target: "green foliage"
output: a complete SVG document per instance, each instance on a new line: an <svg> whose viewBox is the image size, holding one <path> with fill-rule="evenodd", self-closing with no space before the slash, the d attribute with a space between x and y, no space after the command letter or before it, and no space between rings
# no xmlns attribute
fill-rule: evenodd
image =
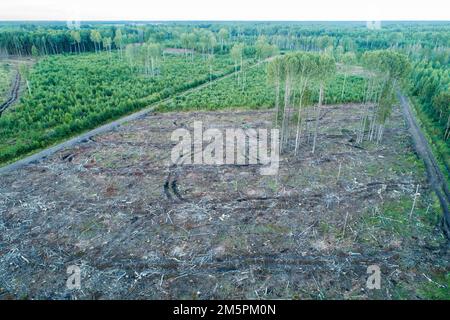
<svg viewBox="0 0 450 320"><path fill-rule="evenodd" d="M5 98L8 94L10 89L11 83L11 79L12 73L11 68L8 64L4 63L3 63L1 64L0 65L0 103L2 103Z"/></svg>
<svg viewBox="0 0 450 320"><path fill-rule="evenodd" d="M364 22L315 22L302 23L298 22L216 22L212 23L196 22L158 24L108 23L83 22L78 36L73 37L72 30L67 28L64 22L34 22L16 24L0 23L0 50L15 55L30 55L34 45L41 54L55 54L78 51L94 51L98 46L98 35L91 39L91 31L96 30L102 38L109 37L113 39L114 49L118 49L130 43L140 43L149 41L161 43L180 48L190 48L201 52L207 43L217 46L220 52L228 52L235 42L245 43L250 50L261 35L265 37L268 44L276 46L282 50L333 51L339 61L339 56L347 52L355 52L359 54L364 51L394 48L406 51L412 56L420 58L424 56L438 60L443 64L449 64L449 51L444 49L449 46L449 23L417 22L383 22L383 32L375 32L368 30ZM211 34L217 39L216 44Z"/></svg>
<svg viewBox="0 0 450 320"><path fill-rule="evenodd" d="M334 59L344 64L353 64L360 60L382 77L374 88L378 91L367 101L378 102L376 120L381 124L389 115L394 98L392 89L396 82L408 74L409 64L405 54L413 59L427 61L414 65L412 76L412 92L420 100L423 110L433 123L433 131L438 131L442 140L436 143L447 145L450 133L448 64L450 60L448 30L448 23L383 23L383 32L372 32L362 23L347 23L237 22L146 24L83 23L82 29L68 29L64 23L35 23L19 24L0 23L0 54L44 56L33 71L23 70L29 91L16 108L5 113L0 120L0 162L4 162L139 108L197 84L205 82L229 71L234 64L235 70L245 69L238 77L225 80L170 103L171 108L218 108L239 106L255 108L273 106L276 94L278 105L283 104L287 66L294 76L290 80L287 102L291 106L297 106L299 93L303 90L313 104L317 99L319 82L325 85L324 103L361 102L364 89L363 80L357 76L334 74ZM243 58L263 59L276 53L278 47L282 53L303 50L302 54L288 54L271 62L268 70L244 68ZM187 48L183 57L168 57L165 62L160 54L164 47ZM297 59L313 62L316 71L294 70L307 64L291 64ZM44 57L68 52L79 54L72 57ZM102 52L95 56L84 53L93 50L100 52L103 46L110 54ZM0 94L5 79L0 73ZM306 87L301 89L302 78L308 79Z"/></svg>
<svg viewBox="0 0 450 320"><path fill-rule="evenodd" d="M450 181L450 84L450 70L448 65L442 65L437 61L418 61L413 66L409 86L414 104L415 110L432 148L446 176L448 181Z"/></svg>
<svg viewBox="0 0 450 320"><path fill-rule="evenodd" d="M368 99L376 103L376 115L375 119L378 124L383 125L392 112L392 108L396 100L395 92L396 84L404 80L409 75L410 69L410 62L406 55L390 50L376 50L363 53L362 60L364 65L367 70L371 71L371 79L374 89L372 94Z"/></svg>
<svg viewBox="0 0 450 320"><path fill-rule="evenodd" d="M115 53L111 60L107 52L96 54L87 54L64 56L60 55L50 56L38 62L28 77L33 84L33 95L25 94L14 111L4 113L0 119L0 163L9 161L19 156L47 146L55 142L146 106L178 92L198 85L210 80L210 69L212 65L212 79L232 71L232 63L228 56L217 57L209 66L200 56L188 61L182 57L169 55L162 61L160 75L151 77L137 73L135 68L131 68L124 60L119 59Z"/></svg>
<svg viewBox="0 0 450 320"><path fill-rule="evenodd" d="M200 109L213 110L232 107L255 108L262 108L271 107L274 102L274 93L268 86L266 78L265 66L261 65L260 66L248 69L246 73L246 86L244 91L241 85L235 79L235 75L214 83L209 86L181 97L178 97L169 102L160 105L160 110L166 111L185 110L195 110Z"/></svg>
<svg viewBox="0 0 450 320"><path fill-rule="evenodd" d="M267 80L268 72L273 69L267 67L265 63L255 67L249 68L246 73L246 85L245 90L236 82L234 76L216 82L209 86L202 89L174 99L166 103L160 105L160 111L196 110L200 109L213 110L236 107L242 108L257 109L272 108L275 103L275 93L272 86ZM328 81L327 88L325 93L324 102L329 104L361 102L363 98L364 82L363 78L355 76L347 76L346 82L347 88L343 97L341 97L342 84L344 80L344 75L340 74L336 74ZM319 89L317 84L312 89L311 96L311 103L317 102Z"/></svg>
<svg viewBox="0 0 450 320"><path fill-rule="evenodd" d="M262 60L277 54L278 52L278 48L274 45L270 45L267 41L266 37L264 36L260 36L256 42L255 44L256 58L260 60Z"/></svg>
<svg viewBox="0 0 450 320"><path fill-rule="evenodd" d="M410 63L406 55L400 53L392 50L378 50L374 51L369 51L364 53L362 59L366 69L378 72L384 77L395 80L400 80L406 77L409 73L411 68Z"/></svg>
<svg viewBox="0 0 450 320"><path fill-rule="evenodd" d="M421 108L433 122L432 127L436 128L439 132L438 136L448 144L446 145L450 148L450 117L450 67L426 61L422 61L415 64L411 75L410 92L414 96L419 100Z"/></svg>
<svg viewBox="0 0 450 320"><path fill-rule="evenodd" d="M235 62L235 64L238 64L243 58L245 45L242 43L236 43L232 48L230 52L230 54L232 58Z"/></svg>

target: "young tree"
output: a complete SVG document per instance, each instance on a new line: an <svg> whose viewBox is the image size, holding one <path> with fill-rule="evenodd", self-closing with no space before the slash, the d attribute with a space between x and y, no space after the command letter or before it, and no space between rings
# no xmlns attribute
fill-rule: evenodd
<svg viewBox="0 0 450 320"><path fill-rule="evenodd" d="M94 42L95 51L97 52L101 49L100 47L101 41L102 43L102 38L100 32L96 30L91 30L90 37L91 41ZM97 48L98 45L98 50Z"/></svg>
<svg viewBox="0 0 450 320"><path fill-rule="evenodd" d="M278 50L277 46L273 45L270 45L267 41L265 36L260 36L256 42L255 46L257 59L261 61L262 60L274 55L277 54Z"/></svg>
<svg viewBox="0 0 450 320"><path fill-rule="evenodd" d="M324 95L325 82L334 74L336 70L336 66L334 58L328 55L323 54L316 57L317 65L315 71L316 79L318 80L320 89L319 90L319 102L317 108L314 136L313 142L312 153L315 152L317 140L318 132L320 117L320 113Z"/></svg>
<svg viewBox="0 0 450 320"><path fill-rule="evenodd" d="M194 60L194 57L195 47L198 39L196 34L192 32L188 34L188 47L191 51L191 60Z"/></svg>
<svg viewBox="0 0 450 320"><path fill-rule="evenodd" d="M442 124L442 120L446 119L444 127L444 133L443 137L445 141L446 140L448 139L450 135L450 91L444 91L445 89L446 90L444 87L443 91L435 96L432 101L433 101L433 105L436 111L438 112L439 116L439 120Z"/></svg>
<svg viewBox="0 0 450 320"><path fill-rule="evenodd" d="M31 49L31 54L33 57L37 57L41 54L40 53L36 46L34 44Z"/></svg>
<svg viewBox="0 0 450 320"><path fill-rule="evenodd" d="M284 57L284 93L284 106L282 114L282 120L280 138L280 152L282 151L285 144L288 140L288 134L289 116L288 114L290 106L291 101L293 84L295 83L298 70L298 64L297 57L293 54L289 54Z"/></svg>
<svg viewBox="0 0 450 320"><path fill-rule="evenodd" d="M159 68L160 59L162 52L161 46L157 43L147 43L145 47L146 51L147 62L150 61L150 65L151 73L152 76L155 76L156 72L155 73L156 68Z"/></svg>
<svg viewBox="0 0 450 320"><path fill-rule="evenodd" d="M243 57L245 45L242 43L236 43L232 48L230 52L230 54L234 62L235 72L237 72L238 65L240 65L240 73L237 74L237 78L238 84L240 81L240 74L241 73L243 73Z"/></svg>
<svg viewBox="0 0 450 320"><path fill-rule="evenodd" d="M314 55L310 53L301 53L296 54L296 64L297 84L299 92L299 101L297 121L296 135L295 146L295 156L297 153L300 141L300 136L302 120L302 107L305 100L307 100L307 97L305 97L305 92L307 91L309 83L316 73L317 66L315 62Z"/></svg>
<svg viewBox="0 0 450 320"><path fill-rule="evenodd" d="M115 32L115 36L113 41L115 45L115 47L119 49L119 54L122 59L123 55L123 37L122 33L120 29L117 29Z"/></svg>
<svg viewBox="0 0 450 320"><path fill-rule="evenodd" d="M209 68L209 84L211 88L212 79L213 69L214 60L214 56L213 54L209 54L207 60L207 61Z"/></svg>
<svg viewBox="0 0 450 320"><path fill-rule="evenodd" d="M341 57L341 61L343 64L344 79L343 82L341 93L341 101L343 101L345 89L346 82L348 75L348 74L347 70L348 66L353 65L356 61L356 55L352 52L345 52Z"/></svg>
<svg viewBox="0 0 450 320"><path fill-rule="evenodd" d="M205 50L206 52L209 45L209 36L208 32L204 31L199 34L199 38L198 45L201 51L203 59L204 57L205 59Z"/></svg>
<svg viewBox="0 0 450 320"><path fill-rule="evenodd" d="M214 49L217 43L216 37L215 37L214 33L210 32L209 34L208 41L208 46L210 50L210 54L213 55L214 53Z"/></svg>
<svg viewBox="0 0 450 320"><path fill-rule="evenodd" d="M106 37L102 39L103 43L103 45L104 49L108 51L109 55L110 58L111 56L112 40L110 37Z"/></svg>
<svg viewBox="0 0 450 320"><path fill-rule="evenodd" d="M140 47L134 44L129 44L125 46L125 57L128 63L131 67L132 68L134 68L139 60L141 55L140 52Z"/></svg>
<svg viewBox="0 0 450 320"><path fill-rule="evenodd" d="M279 110L280 92L280 88L284 78L285 73L284 72L284 61L283 57L277 57L269 63L267 68L268 80L274 85L275 89L275 126L278 127Z"/></svg>
<svg viewBox="0 0 450 320"><path fill-rule="evenodd" d="M390 50L377 50L373 51L365 52L363 56L363 61L365 66L371 73L371 80L368 101L372 100L375 104L371 115L368 138L371 141L376 138L377 143L381 142L385 123L392 110L392 106L395 100L395 96L394 92L398 82L403 80L409 73L411 68L408 58L403 54ZM361 121L360 134L358 142L362 142L364 134L366 120ZM367 113L362 117L367 117Z"/></svg>
<svg viewBox="0 0 450 320"><path fill-rule="evenodd" d="M71 34L70 32L71 37L76 45L79 53L81 52L80 47L81 39L81 35L79 31L73 30L72 29Z"/></svg>
<svg viewBox="0 0 450 320"><path fill-rule="evenodd" d="M259 36L255 44L256 54L256 56L258 60L262 60L265 56L265 52L267 49L268 44L265 36Z"/></svg>
<svg viewBox="0 0 450 320"><path fill-rule="evenodd" d="M221 51L223 52L226 41L229 37L229 33L228 29L224 28L221 28L218 33L218 35L221 47Z"/></svg>
<svg viewBox="0 0 450 320"><path fill-rule="evenodd" d="M19 72L22 78L25 79L28 91L30 95L32 94L31 90L30 77L30 67L28 64L24 63L20 63L19 66Z"/></svg>
<svg viewBox="0 0 450 320"><path fill-rule="evenodd" d="M187 33L182 33L180 36L180 41L182 46L184 50L185 58L187 59L188 54L188 50L190 43L189 38L189 34Z"/></svg>

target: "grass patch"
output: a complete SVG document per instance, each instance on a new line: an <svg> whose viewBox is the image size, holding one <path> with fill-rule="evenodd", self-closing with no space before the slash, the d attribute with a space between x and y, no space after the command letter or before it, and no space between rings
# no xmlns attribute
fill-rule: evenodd
<svg viewBox="0 0 450 320"><path fill-rule="evenodd" d="M450 300L450 272L446 272L448 273L436 274L428 281L423 284L417 291L420 296L426 299L435 300Z"/></svg>

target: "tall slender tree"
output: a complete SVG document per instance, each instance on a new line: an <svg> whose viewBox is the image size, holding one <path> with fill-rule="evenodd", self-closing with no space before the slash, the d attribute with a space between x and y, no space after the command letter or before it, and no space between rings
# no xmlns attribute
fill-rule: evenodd
<svg viewBox="0 0 450 320"><path fill-rule="evenodd" d="M326 81L335 73L336 69L336 64L334 58L326 54L322 54L315 58L317 62L315 70L315 76L319 83L319 101L317 106L315 126L312 153L315 153L317 141L319 127L321 107L323 102L325 85Z"/></svg>
<svg viewBox="0 0 450 320"><path fill-rule="evenodd" d="M220 42L221 50L223 53L225 44L229 37L229 33L228 29L224 28L221 28L218 33L219 42Z"/></svg>
<svg viewBox="0 0 450 320"><path fill-rule="evenodd" d="M119 55L122 59L123 55L123 45L124 47L123 36L120 28L115 31L115 35L113 41L115 46L119 51Z"/></svg>

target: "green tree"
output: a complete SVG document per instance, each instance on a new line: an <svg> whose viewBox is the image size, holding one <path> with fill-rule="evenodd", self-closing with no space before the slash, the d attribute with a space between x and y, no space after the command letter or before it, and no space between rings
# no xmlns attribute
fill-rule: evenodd
<svg viewBox="0 0 450 320"><path fill-rule="evenodd" d="M336 64L334 58L328 55L322 54L315 58L317 60L314 74L319 83L319 101L317 107L315 126L313 142L312 153L315 152L317 140L321 108L323 101L325 85L326 81L335 73L336 69Z"/></svg>
<svg viewBox="0 0 450 320"><path fill-rule="evenodd" d="M115 31L115 35L113 41L116 48L119 49L119 53L120 57L123 57L123 45L124 47L123 36L120 28Z"/></svg>
<svg viewBox="0 0 450 320"><path fill-rule="evenodd" d="M109 55L111 55L112 44L112 40L111 37L104 37L102 40L103 45L104 49L108 51Z"/></svg>
<svg viewBox="0 0 450 320"><path fill-rule="evenodd" d="M224 50L224 46L229 37L229 33L228 29L225 28L221 28L218 33L218 37L220 42L221 48L222 53Z"/></svg>
<svg viewBox="0 0 450 320"><path fill-rule="evenodd" d="M78 52L79 53L81 52L80 47L81 39L81 35L79 31L73 30L72 30L70 34L72 39L73 39L75 45L77 46Z"/></svg>
<svg viewBox="0 0 450 320"><path fill-rule="evenodd" d="M38 57L40 55L39 51L35 45L33 45L31 49L31 55L34 57Z"/></svg>
<svg viewBox="0 0 450 320"><path fill-rule="evenodd" d="M267 70L268 77L268 81L274 85L275 91L275 126L278 127L278 122L280 107L279 109L280 93L280 89L285 75L284 70L284 57L277 57L271 61L268 65Z"/></svg>
<svg viewBox="0 0 450 320"><path fill-rule="evenodd" d="M94 43L95 51L97 52L101 49L100 47L101 41L102 43L102 38L100 32L96 30L91 30L90 37L91 41Z"/></svg>
<svg viewBox="0 0 450 320"><path fill-rule="evenodd" d="M235 43L230 52L230 54L234 62L234 66L235 70L236 73L239 65L240 65L240 71L237 75L237 79L238 83L240 82L243 77L243 57L245 46L243 43ZM242 80L242 86L243 84L243 78ZM241 76L242 73L242 78Z"/></svg>

